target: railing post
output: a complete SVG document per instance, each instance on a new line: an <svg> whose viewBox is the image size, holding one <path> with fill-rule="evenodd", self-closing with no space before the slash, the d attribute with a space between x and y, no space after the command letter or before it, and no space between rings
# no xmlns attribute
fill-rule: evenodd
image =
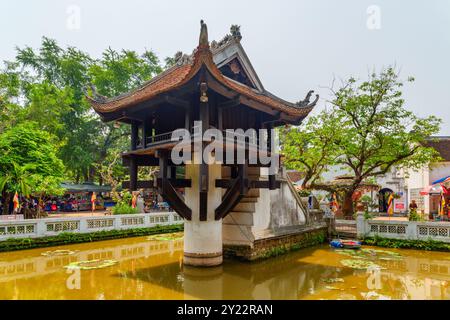
<svg viewBox="0 0 450 320"><path fill-rule="evenodd" d="M41 237L45 236L46 231L46 221L41 219L39 219L36 224L36 228L35 232L36 236Z"/></svg>
<svg viewBox="0 0 450 320"><path fill-rule="evenodd" d="M336 232L336 224L335 217L333 216L326 216L325 219L325 221L327 225L327 231L328 239L331 240Z"/></svg>
<svg viewBox="0 0 450 320"><path fill-rule="evenodd" d="M366 234L366 230L365 225L366 227L366 221L364 217L364 213L362 212L357 212L356 220L357 234L357 238L363 238Z"/></svg>
<svg viewBox="0 0 450 320"><path fill-rule="evenodd" d="M88 219L86 218L81 218L80 217L79 222L80 233L87 233L88 231L88 225L87 223Z"/></svg>

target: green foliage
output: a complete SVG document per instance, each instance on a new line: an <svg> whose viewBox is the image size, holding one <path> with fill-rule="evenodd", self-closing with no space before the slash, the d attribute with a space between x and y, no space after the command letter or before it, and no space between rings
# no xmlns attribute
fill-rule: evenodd
<svg viewBox="0 0 450 320"><path fill-rule="evenodd" d="M24 195L28 195L32 193L39 193L45 190L50 190L58 193L59 189L59 185L62 180L63 176L64 167L61 160L57 156L57 149L53 143L53 137L48 133L36 128L35 124L29 122L27 123L19 124L7 130L0 135L0 191L13 192L18 192Z"/></svg>
<svg viewBox="0 0 450 320"><path fill-rule="evenodd" d="M422 215L417 212L417 210L411 210L408 216L408 220L411 221L424 221L424 219Z"/></svg>
<svg viewBox="0 0 450 320"><path fill-rule="evenodd" d="M297 251L304 248L321 244L325 242L326 238L325 231L317 231L319 232L308 233L304 234L304 237L299 241L294 244L290 245L283 245L271 248L265 251L261 257L261 259L282 255L292 251Z"/></svg>
<svg viewBox="0 0 450 320"><path fill-rule="evenodd" d="M19 250L62 245L77 243L100 241L120 238L135 237L183 231L183 224L175 224L177 225L158 226L147 228L142 228L118 230L101 231L92 233L62 233L56 236L24 239L9 239L4 241L0 241L0 252Z"/></svg>
<svg viewBox="0 0 450 320"><path fill-rule="evenodd" d="M113 214L117 215L118 214L134 214L138 213L138 209L137 208L133 208L132 206L125 203L117 203L113 208L112 210Z"/></svg>
<svg viewBox="0 0 450 320"><path fill-rule="evenodd" d="M414 249L432 251L450 251L450 244L433 240L431 239L425 241L417 240L409 240L391 239L376 237L372 238L367 238L363 239L364 244L368 245L392 248Z"/></svg>
<svg viewBox="0 0 450 320"><path fill-rule="evenodd" d="M113 208L113 214L133 214L138 213L138 209L131 206L132 199L132 195L129 191L125 190L126 191L121 192L120 197L121 198L115 199L117 203L116 204Z"/></svg>
<svg viewBox="0 0 450 320"><path fill-rule="evenodd" d="M101 165L108 165L110 156L124 150L127 146L128 128L116 128L111 124L104 124L91 109L85 97L86 88L92 84L96 86L99 93L106 96L115 96L135 88L156 75L162 70L157 57L152 51L146 51L140 55L133 51L126 50L116 51L110 48L105 51L100 59L95 59L73 47L61 48L55 40L44 37L38 50L29 47L17 48L17 55L15 61L7 62L0 72L0 133L16 124L31 121L36 122L39 128L55 136L54 144L58 151L57 155L64 163L67 177L75 182L101 180L101 176L97 171ZM116 163L114 170L121 171L121 163Z"/></svg>
<svg viewBox="0 0 450 320"><path fill-rule="evenodd" d="M301 197L308 197L311 193L311 191L309 190L301 189L303 190L299 190L298 193L300 196Z"/></svg>
<svg viewBox="0 0 450 320"><path fill-rule="evenodd" d="M403 84L393 68L387 68L376 74L372 73L367 81L359 82L351 78L337 90L331 89L333 96L330 108L310 118L303 126L282 131L281 139L284 143L282 150L286 157L286 163L288 167L305 173L304 187L332 191L342 191L345 195L344 204L351 204L350 198L355 190L364 182L389 172L392 168L419 169L437 157L436 151L424 144L427 138L439 132L441 120L433 116L420 118L405 108L401 90ZM345 186L332 186L321 182L322 174L333 166L341 168L351 173L353 182ZM343 207L344 211L351 214L352 208Z"/></svg>

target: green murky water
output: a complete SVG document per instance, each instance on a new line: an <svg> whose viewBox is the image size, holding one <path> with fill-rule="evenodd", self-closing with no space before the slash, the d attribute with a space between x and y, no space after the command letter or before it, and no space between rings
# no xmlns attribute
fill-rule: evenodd
<svg viewBox="0 0 450 320"><path fill-rule="evenodd" d="M5 253L0 253L0 299L450 299L450 253L368 248L358 252L331 249L327 246L312 248L256 263L226 261L223 266L210 269L199 269L182 266L183 241L181 235L170 236L133 238Z"/></svg>

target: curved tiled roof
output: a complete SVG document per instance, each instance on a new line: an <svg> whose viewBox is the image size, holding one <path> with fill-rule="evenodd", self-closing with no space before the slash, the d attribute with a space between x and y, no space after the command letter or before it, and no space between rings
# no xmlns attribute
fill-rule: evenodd
<svg viewBox="0 0 450 320"><path fill-rule="evenodd" d="M202 66L206 67L216 80L226 87L249 99L256 101L276 110L287 113L289 115L299 117L306 117L315 105L315 102L305 107L299 107L292 103L287 102L279 98L268 92L262 92L235 81L224 76L213 61L212 53L208 44L200 44L194 52L193 57L184 64L179 65L177 64L149 81L139 88L114 98L108 99L96 99L87 97L96 112L103 114L127 109L127 108L142 102L155 98L160 95L181 87L185 84L197 74Z"/></svg>

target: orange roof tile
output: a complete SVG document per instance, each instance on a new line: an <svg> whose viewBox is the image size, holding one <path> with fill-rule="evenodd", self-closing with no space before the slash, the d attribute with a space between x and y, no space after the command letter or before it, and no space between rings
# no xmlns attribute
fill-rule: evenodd
<svg viewBox="0 0 450 320"><path fill-rule="evenodd" d="M178 88L185 84L196 75L202 66L206 66L210 73L223 85L248 98L263 104L271 108L288 114L292 116L302 117L306 117L313 107L314 103L306 107L296 107L294 104L286 102L264 92L260 92L243 84L234 81L224 76L214 63L209 45L204 44L199 46L194 53L192 61L182 65L176 65L146 83L141 87L135 90L120 96L110 99L98 100L88 97L89 101L96 112L103 114L125 109L129 107L156 97L161 94L165 93Z"/></svg>

